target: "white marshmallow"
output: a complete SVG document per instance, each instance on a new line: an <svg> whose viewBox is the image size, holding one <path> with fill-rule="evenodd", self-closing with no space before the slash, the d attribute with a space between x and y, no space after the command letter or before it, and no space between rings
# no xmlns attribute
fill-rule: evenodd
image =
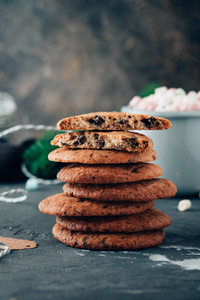
<svg viewBox="0 0 200 300"><path fill-rule="evenodd" d="M178 205L178 210L181 211L185 211L190 209L192 205L191 201L188 199L183 199L185 200L181 200Z"/></svg>

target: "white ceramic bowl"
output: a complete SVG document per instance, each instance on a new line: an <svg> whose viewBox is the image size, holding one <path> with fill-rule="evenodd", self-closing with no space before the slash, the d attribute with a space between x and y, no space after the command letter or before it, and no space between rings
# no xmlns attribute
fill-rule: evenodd
<svg viewBox="0 0 200 300"><path fill-rule="evenodd" d="M151 138L154 143L154 148L157 153L157 157L156 164L162 167L163 171L163 177L171 180L176 184L178 191L177 195L192 195L200 192L200 111L184 112L176 111L178 112L167 112L145 111L134 110L128 107L122 107L121 111L123 112L149 114L147 115L162 117L169 119L172 124L172 128L168 130L153 131L149 130L141 131L140 132Z"/></svg>

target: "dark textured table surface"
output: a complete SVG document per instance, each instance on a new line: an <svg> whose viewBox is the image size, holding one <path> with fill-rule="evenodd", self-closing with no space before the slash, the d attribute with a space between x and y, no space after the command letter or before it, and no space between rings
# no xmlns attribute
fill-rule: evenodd
<svg viewBox="0 0 200 300"><path fill-rule="evenodd" d="M173 221L172 225L166 229L167 236L162 246L130 252L87 251L68 247L55 240L51 233L55 220L54 216L44 215L38 211L38 203L47 196L61 192L62 185L55 186L40 186L38 191L29 192L28 199L24 202L13 204L0 202L0 236L32 240L38 242L38 247L34 249L16 250L0 259L0 299L20 300L35 299L121 299L200 299L200 203L200 199L192 199L192 210L182 213L177 210L177 205L180 199L166 200L156 200L156 207L169 215ZM16 185L0 185L0 192L15 188L24 187L23 183Z"/></svg>

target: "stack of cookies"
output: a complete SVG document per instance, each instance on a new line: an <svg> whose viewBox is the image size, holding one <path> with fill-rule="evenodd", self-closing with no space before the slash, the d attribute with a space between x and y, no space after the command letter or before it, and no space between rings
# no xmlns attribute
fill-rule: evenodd
<svg viewBox="0 0 200 300"><path fill-rule="evenodd" d="M71 131L55 136L51 144L61 147L49 153L49 160L59 162L66 163L65 167L61 169L56 177L65 183L62 193L51 196L41 202L39 208L41 212L57 216L56 223L53 229L53 234L55 238L67 245L80 248L98 250L131 250L151 247L161 244L166 236L163 228L170 225L171 219L164 213L153 207L155 199L172 198L176 193L176 186L169 180L157 177L161 176L163 172L160 167L152 163L156 158L156 153L153 149L153 142L147 136L131 131L135 130L163 130L171 127L171 123L163 118L157 118L146 115L142 115L114 112L99 112L66 118L58 122L58 129Z"/></svg>

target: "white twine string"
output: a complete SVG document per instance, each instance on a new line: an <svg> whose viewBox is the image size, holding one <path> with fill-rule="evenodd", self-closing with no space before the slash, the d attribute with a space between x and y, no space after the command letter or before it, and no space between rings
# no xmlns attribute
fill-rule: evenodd
<svg viewBox="0 0 200 300"><path fill-rule="evenodd" d="M9 203L15 203L25 201L27 199L27 195L28 195L27 191L23 189L11 189L11 190L4 192L0 194L0 201L1 201ZM4 196L15 194L17 193L21 193L23 195L15 198L9 198Z"/></svg>
<svg viewBox="0 0 200 300"><path fill-rule="evenodd" d="M29 124L25 124L27 125L17 125L5 130L4 131L0 133L0 138L14 132L25 129L28 130L33 130L31 129L38 130L57 130L57 128L53 126L37 125Z"/></svg>
<svg viewBox="0 0 200 300"><path fill-rule="evenodd" d="M0 258L10 253L10 248L4 244L0 241L0 246L4 249L0 249Z"/></svg>

